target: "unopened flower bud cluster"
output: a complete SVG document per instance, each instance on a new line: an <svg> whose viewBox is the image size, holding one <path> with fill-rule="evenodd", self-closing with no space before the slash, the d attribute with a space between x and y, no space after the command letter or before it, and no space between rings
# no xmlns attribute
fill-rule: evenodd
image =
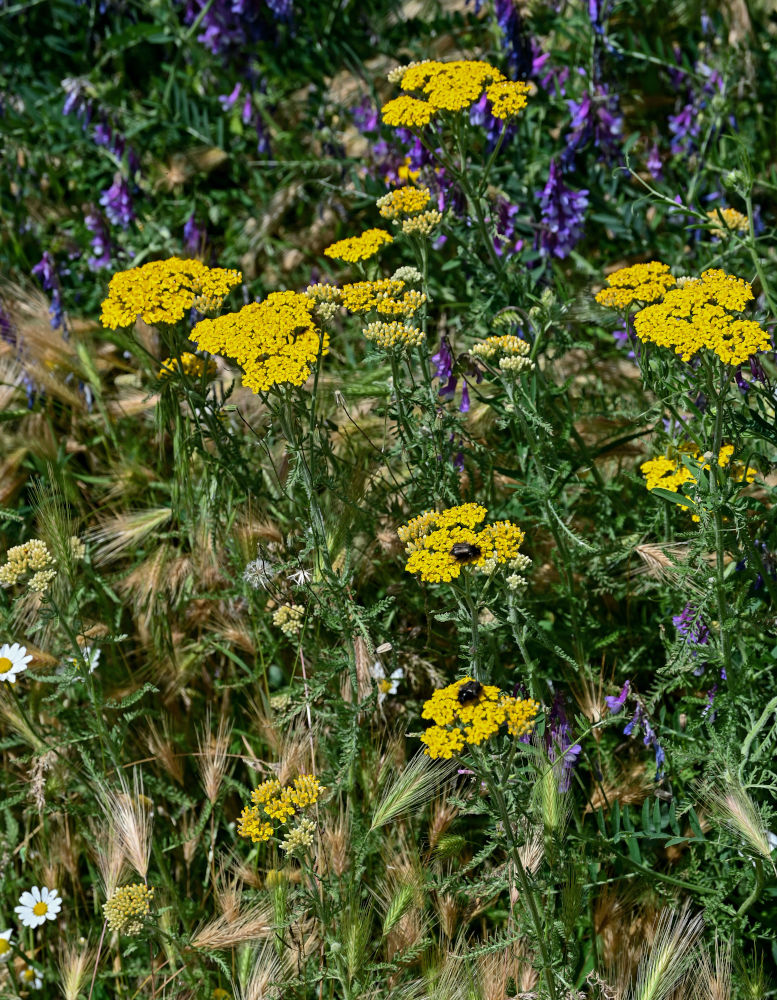
<svg viewBox="0 0 777 1000"><path fill-rule="evenodd" d="M5 564L0 567L0 585L11 586L19 582L26 574L30 574L26 585L31 592L44 594L57 575L55 558L44 541L37 539L32 539L8 550ZM82 560L85 555L85 545L81 540L74 536L70 539L71 555L76 562Z"/></svg>
<svg viewBox="0 0 777 1000"><path fill-rule="evenodd" d="M362 330L365 338L374 342L384 349L398 347L402 348L420 345L424 339L424 334L421 329L398 322L387 323L378 321L370 324Z"/></svg>
<svg viewBox="0 0 777 1000"><path fill-rule="evenodd" d="M299 605L294 604L290 605L283 605L276 610L272 617L273 624L277 627L289 638L294 638L302 629L304 617L304 608Z"/></svg>
<svg viewBox="0 0 777 1000"><path fill-rule="evenodd" d="M103 905L103 911L109 930L134 935L140 932L143 926L143 920L150 915L150 904L155 890L142 883L124 886L115 890L111 897Z"/></svg>
<svg viewBox="0 0 777 1000"><path fill-rule="evenodd" d="M431 209L411 218L404 220L402 224L402 231L406 234L415 234L427 237L442 220L442 215L437 209Z"/></svg>
<svg viewBox="0 0 777 1000"><path fill-rule="evenodd" d="M296 853L301 854L313 846L315 830L315 823L309 819L303 818L298 825L290 830L280 844L280 848L290 855Z"/></svg>

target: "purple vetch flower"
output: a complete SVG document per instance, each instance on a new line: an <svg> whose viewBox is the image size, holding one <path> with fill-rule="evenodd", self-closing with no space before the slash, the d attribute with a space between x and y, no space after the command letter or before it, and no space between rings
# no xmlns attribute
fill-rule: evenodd
<svg viewBox="0 0 777 1000"><path fill-rule="evenodd" d="M69 77L62 80L61 85L66 95L62 113L65 117L73 114L85 120L85 125L91 119L94 105L87 92L88 83L83 79Z"/></svg>
<svg viewBox="0 0 777 1000"><path fill-rule="evenodd" d="M656 773L654 780L658 781L662 774L663 766L665 762L665 753L658 740L657 735L651 724L646 712L641 703L638 701L634 715L623 731L624 735L630 736L639 730L643 731L643 745L652 747L655 753Z"/></svg>
<svg viewBox="0 0 777 1000"><path fill-rule="evenodd" d="M251 121L253 117L253 103L251 94L246 94L241 111L241 121L244 126L248 125Z"/></svg>
<svg viewBox="0 0 777 1000"><path fill-rule="evenodd" d="M501 31L503 47L511 69L519 78L524 79L529 71L531 64L531 49L519 8L518 0L494 0L494 11L497 23Z"/></svg>
<svg viewBox="0 0 777 1000"><path fill-rule="evenodd" d="M498 196L495 203L496 211L496 234L493 243L496 254L500 257L505 254L509 257L523 248L523 241L515 237L515 225L514 221L519 212L519 206L511 202L502 196Z"/></svg>
<svg viewBox="0 0 777 1000"><path fill-rule="evenodd" d="M92 235L90 242L92 249L92 254L87 260L87 264L90 270L97 271L109 267L111 263L111 242L107 224L102 214L93 209L84 217L85 225Z"/></svg>
<svg viewBox="0 0 777 1000"><path fill-rule="evenodd" d="M616 715L622 710L627 699L630 689L630 680L627 679L618 696L606 696L605 701L609 709L611 715Z"/></svg>
<svg viewBox="0 0 777 1000"><path fill-rule="evenodd" d="M646 161L646 166L651 176L654 180L660 181L663 175L662 170L662 163L659 150L657 143L654 143L650 150L649 154Z"/></svg>
<svg viewBox="0 0 777 1000"><path fill-rule="evenodd" d="M767 380L765 372L757 357L754 355L749 358L749 362L751 373L754 379L760 383L765 384Z"/></svg>
<svg viewBox="0 0 777 1000"><path fill-rule="evenodd" d="M672 621L680 637L684 639L688 646L703 646L709 643L710 634L709 629L704 621L698 608L693 604L689 602L685 606L680 614L673 616Z"/></svg>
<svg viewBox="0 0 777 1000"><path fill-rule="evenodd" d="M569 68L550 66L551 54L543 52L538 42L532 37L531 42L531 52L532 60L529 74L529 78L535 80L539 88L558 97L566 97L565 87L569 77Z"/></svg>
<svg viewBox="0 0 777 1000"><path fill-rule="evenodd" d="M238 81L229 95L218 95L218 101L223 111L228 111L235 105L239 98L242 88L242 84Z"/></svg>
<svg viewBox="0 0 777 1000"><path fill-rule="evenodd" d="M562 793L568 792L571 784L571 776L582 748L579 744L573 744L571 736L571 728L561 700L558 696L554 699L549 718L549 726L546 730L544 738L549 759L554 766L554 770L558 783L558 791Z"/></svg>
<svg viewBox="0 0 777 1000"><path fill-rule="evenodd" d="M572 116L569 132L566 137L566 149L562 155L562 160L565 166L570 166L578 150L590 144L595 147L599 156L607 162L620 159L621 155L620 137L623 130L623 118L620 111L618 94L611 93L607 84L594 84L592 88L585 91L579 101L568 99L567 104Z"/></svg>
<svg viewBox="0 0 777 1000"><path fill-rule="evenodd" d="M735 371L735 380L740 391L743 395L747 394L751 386L749 382L743 377L741 364Z"/></svg>
<svg viewBox="0 0 777 1000"><path fill-rule="evenodd" d="M184 245L184 251L193 256L200 254L203 250L207 237L206 226L200 227L196 221L194 212L192 212L183 227Z"/></svg>
<svg viewBox="0 0 777 1000"><path fill-rule="evenodd" d="M627 357L631 360L636 361L639 349L639 342L637 339L632 327L631 317L629 317L628 328L621 328L614 330L612 335L618 347L624 350L628 349Z"/></svg>
<svg viewBox="0 0 777 1000"><path fill-rule="evenodd" d="M135 217L129 186L118 171L114 176L113 184L103 191L99 200L109 221L114 225L119 225L126 230Z"/></svg>
<svg viewBox="0 0 777 1000"><path fill-rule="evenodd" d="M450 346L446 338L442 337L440 343L440 347L437 353L433 355L431 360L436 366L434 377L444 382L448 381L452 374L454 360Z"/></svg>
<svg viewBox="0 0 777 1000"><path fill-rule="evenodd" d="M537 244L542 256L554 256L560 259L567 257L582 235L583 221L588 202L588 190L573 191L564 184L557 164L553 159L550 164L548 180L543 190L536 194L540 204L541 214L540 226L537 238Z"/></svg>
<svg viewBox="0 0 777 1000"><path fill-rule="evenodd" d="M58 270L51 252L45 251L40 261L32 269L32 273L40 280L44 291L50 292L51 300L49 311L51 319L51 325L53 329L62 329L65 335L67 332L66 321L62 299L61 284Z"/></svg>
<svg viewBox="0 0 777 1000"><path fill-rule="evenodd" d="M369 95L365 95L359 103L351 109L351 112L355 126L362 135L370 135L376 133L379 129L379 118L377 106L374 103Z"/></svg>
<svg viewBox="0 0 777 1000"><path fill-rule="evenodd" d="M291 21L294 11L294 4L293 0L266 0L266 4L272 12L276 19L283 21Z"/></svg>
<svg viewBox="0 0 777 1000"><path fill-rule="evenodd" d="M111 144L112 132L110 125L104 121L100 121L95 126L93 132L93 139L96 145L108 147Z"/></svg>
<svg viewBox="0 0 777 1000"><path fill-rule="evenodd" d="M703 718L709 716L709 722L713 723L717 713L713 710L713 705L718 688L717 682L706 693L707 704L701 713Z"/></svg>
<svg viewBox="0 0 777 1000"><path fill-rule="evenodd" d="M271 152L271 148L270 135L263 118L257 111L255 124L257 140L257 154L261 156L269 156Z"/></svg>
<svg viewBox="0 0 777 1000"><path fill-rule="evenodd" d="M438 396L446 401L450 401L454 398L459 382L459 376L453 372L456 363L449 344L446 338L442 336L439 351L430 359L437 366L433 376L442 383L438 391ZM460 412L468 412L470 408L470 400L469 389L466 379L463 379L461 398L459 408ZM468 373L475 376L478 383L482 380L482 374L474 365Z"/></svg>

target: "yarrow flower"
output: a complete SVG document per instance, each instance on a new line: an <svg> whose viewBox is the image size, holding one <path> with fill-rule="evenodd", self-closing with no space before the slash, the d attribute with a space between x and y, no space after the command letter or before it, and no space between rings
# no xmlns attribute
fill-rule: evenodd
<svg viewBox="0 0 777 1000"><path fill-rule="evenodd" d="M44 593L56 576L55 559L44 542L39 539L32 539L27 542L9 549L6 555L6 562L0 569L0 585L12 586L28 573L31 574L27 582L28 589L33 592Z"/></svg>
<svg viewBox="0 0 777 1000"><path fill-rule="evenodd" d="M274 626L280 629L287 638L294 638L302 629L304 621L304 607L294 604L292 605L283 605L274 612L272 620Z"/></svg>
<svg viewBox="0 0 777 1000"><path fill-rule="evenodd" d="M168 358L164 360L158 374L159 379L169 379L174 372L181 372L189 377L200 378L207 373L208 378L214 377L216 373L216 363L211 359L204 359L190 352L183 352L179 358Z"/></svg>
<svg viewBox="0 0 777 1000"><path fill-rule="evenodd" d="M305 818L300 821L300 823L289 831L279 845L281 849L289 855L298 854L303 854L313 846L316 827L313 821Z"/></svg>
<svg viewBox="0 0 777 1000"><path fill-rule="evenodd" d="M486 518L487 509L475 503L467 503L441 512L427 511L399 528L398 535L407 553L406 571L418 574L423 582L450 582L458 577L466 566L488 575L493 574L500 563L512 570L522 572L529 566L530 559L518 551L525 537L523 530L509 521L496 522L481 528L476 527Z"/></svg>
<svg viewBox="0 0 777 1000"><path fill-rule="evenodd" d="M385 245L394 241L392 235L384 230L374 228L365 231L360 236L347 238L334 243L327 247L323 252L328 257L352 263L371 258Z"/></svg>
<svg viewBox="0 0 777 1000"><path fill-rule="evenodd" d="M478 684L469 676L436 691L425 703L421 717L434 722L421 737L427 755L434 759L449 759L462 752L467 745L480 745L496 733L504 723L511 736L519 737L531 730L540 706L534 699L518 699L501 693L496 686Z"/></svg>
<svg viewBox="0 0 777 1000"><path fill-rule="evenodd" d="M752 287L748 282L717 269L704 271L700 279L689 279L680 287L668 291L661 302L644 308L634 316L634 330L641 340L672 349L686 362L703 350L709 350L727 365L735 366L743 364L760 351L767 350L772 346L768 334L757 322L732 316L732 312L741 312L747 303L753 299Z"/></svg>
<svg viewBox="0 0 777 1000"><path fill-rule="evenodd" d="M308 296L291 291L271 293L264 301L244 306L239 312L201 321L192 329L191 338L200 349L211 354L223 354L237 361L244 369L243 385L256 393L281 385L301 386L308 378L319 356L328 353L329 338L316 327L312 314L315 304Z"/></svg>
<svg viewBox="0 0 777 1000"><path fill-rule="evenodd" d="M274 827L270 820L280 823L284 823L301 811L315 804L326 790L313 774L303 774L294 779L292 785L283 788L277 779L268 780L255 788L251 795L252 805L244 808L238 823L238 834L248 838L255 843L266 842L273 836Z"/></svg>
<svg viewBox="0 0 777 1000"><path fill-rule="evenodd" d="M447 62L428 60L393 70L389 75L390 82L398 83L406 93L386 103L381 110L383 123L395 127L413 128L428 125L437 112L459 112L469 109L484 95L490 100L492 117L504 120L517 114L526 106L526 98L531 86L521 81L515 82L507 80L501 72L484 61L458 60ZM423 95L422 97L411 96L413 92Z"/></svg>
<svg viewBox="0 0 777 1000"><path fill-rule="evenodd" d="M17 675L25 671L28 663L32 660L32 656L27 654L27 648L17 643L10 644L6 643L0 646L0 682L15 684Z"/></svg>
<svg viewBox="0 0 777 1000"><path fill-rule="evenodd" d="M62 901L56 890L50 890L45 887L40 888L35 885L31 891L23 892L19 900L19 904L14 910L24 926L34 928L43 924L47 921L56 920L62 905Z"/></svg>
<svg viewBox="0 0 777 1000"><path fill-rule="evenodd" d="M676 284L675 279L669 272L669 266L656 260L619 269L607 276L608 287L597 293L594 299L602 306L625 309L635 303L652 303L662 298L666 292Z"/></svg>
<svg viewBox="0 0 777 1000"><path fill-rule="evenodd" d="M402 223L402 230L404 234L409 235L416 234L422 236L426 236L430 235L434 228L439 225L442 220L442 213L436 209L430 209L415 216L405 219Z"/></svg>
<svg viewBox="0 0 777 1000"><path fill-rule="evenodd" d="M492 336L477 344L471 349L470 353L475 356L489 361L497 357L500 371L516 374L535 368L534 363L529 357L530 344L513 334Z"/></svg>
<svg viewBox="0 0 777 1000"><path fill-rule="evenodd" d="M142 883L138 883L117 888L110 897L103 905L103 911L109 930L130 935L136 935L142 930L144 921L150 914L150 905L155 890Z"/></svg>
<svg viewBox="0 0 777 1000"><path fill-rule="evenodd" d="M139 316L150 325L161 323L172 324L183 319L193 307L202 312L215 311L232 288L243 280L240 271L208 267L196 259L185 260L173 257L167 260L156 261L113 275L109 285L109 294L102 304L101 321L106 329L118 329L132 325Z"/></svg>
<svg viewBox="0 0 777 1000"><path fill-rule="evenodd" d="M682 493L689 502L694 503L693 499L685 493L684 487L690 484L697 484L701 472L710 468L710 462L695 447L685 445L674 455L659 456L641 464L640 469L646 481L645 485L648 490L659 488L675 493ZM736 461L732 463L734 445L722 445L716 464L722 468L729 468L729 476L736 482L752 483L757 475L756 470ZM682 510L688 510L688 506L680 505ZM694 520L699 521L698 515L693 515Z"/></svg>
<svg viewBox="0 0 777 1000"><path fill-rule="evenodd" d="M407 185L396 189L378 199L376 203L381 217L394 220L404 215L414 215L424 210L431 200L431 193L428 188L417 188L411 185Z"/></svg>
<svg viewBox="0 0 777 1000"><path fill-rule="evenodd" d="M424 332L420 328L409 326L400 322L392 322L388 323L379 321L370 324L362 330L366 339L374 342L384 349L398 348L402 349L422 344L425 338Z"/></svg>
<svg viewBox="0 0 777 1000"><path fill-rule="evenodd" d="M748 216L733 208L729 208L715 209L707 212L707 216L716 227L710 229L710 234L721 239L733 232L746 232L749 227ZM721 226L721 216L724 225Z"/></svg>

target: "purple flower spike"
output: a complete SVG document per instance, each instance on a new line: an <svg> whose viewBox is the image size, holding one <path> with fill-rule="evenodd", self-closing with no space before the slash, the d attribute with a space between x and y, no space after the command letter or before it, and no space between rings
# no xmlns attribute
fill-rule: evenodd
<svg viewBox="0 0 777 1000"><path fill-rule="evenodd" d="M90 242L93 253L87 260L87 264L90 270L97 271L109 267L111 263L111 243L108 228L105 220L101 213L93 209L84 217L85 225L92 235Z"/></svg>
<svg viewBox="0 0 777 1000"><path fill-rule="evenodd" d="M207 238L207 235L205 226L200 227L196 221L194 212L192 213L187 220L183 228L184 244L184 248L186 252L194 256L201 253Z"/></svg>
<svg viewBox="0 0 777 1000"><path fill-rule="evenodd" d="M66 336L67 333L59 274L52 253L45 251L39 263L32 268L32 273L40 280L44 291L51 292L51 301L49 312L51 319L51 325L53 329L61 328Z"/></svg>
<svg viewBox="0 0 777 1000"><path fill-rule="evenodd" d="M619 695L615 696L606 696L605 700L611 715L617 715L623 708L629 693L630 687L630 680L627 679Z"/></svg>
<svg viewBox="0 0 777 1000"><path fill-rule="evenodd" d="M113 225L118 225L126 230L135 217L129 187L126 181L117 172L112 186L101 193L100 202L108 219Z"/></svg>
<svg viewBox="0 0 777 1000"><path fill-rule="evenodd" d="M662 163L657 143L654 144L650 151L646 162L646 166L653 179L659 181L662 179Z"/></svg>
<svg viewBox="0 0 777 1000"><path fill-rule="evenodd" d="M708 626L704 622L696 606L689 602L680 614L672 617L672 622L680 637L684 638L687 644L691 646L702 646L708 644L710 635Z"/></svg>
<svg viewBox="0 0 777 1000"><path fill-rule="evenodd" d="M541 210L540 230L538 236L538 246L542 256L554 256L560 259L567 257L581 237L585 212L588 205L588 190L574 191L564 185L560 171L555 162L551 161L548 179L544 189L537 193Z"/></svg>

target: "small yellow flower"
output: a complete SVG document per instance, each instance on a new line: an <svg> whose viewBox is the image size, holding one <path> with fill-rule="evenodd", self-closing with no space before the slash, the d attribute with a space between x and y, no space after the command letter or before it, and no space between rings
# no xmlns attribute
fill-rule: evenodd
<svg viewBox="0 0 777 1000"><path fill-rule="evenodd" d="M609 287L598 292L594 298L602 306L624 309L636 302L649 303L661 299L666 292L675 285L675 279L669 272L669 266L655 260L619 269L606 277Z"/></svg>
<svg viewBox="0 0 777 1000"><path fill-rule="evenodd" d="M115 890L111 896L103 905L103 911L109 930L132 935L138 934L142 929L144 919L150 915L150 903L153 898L154 890L142 883L138 883L121 887Z"/></svg>
<svg viewBox="0 0 777 1000"><path fill-rule="evenodd" d="M703 350L711 351L725 364L733 367L742 364L759 351L770 349L771 343L767 332L755 321L738 318L731 313L741 312L747 303L753 299L752 288L748 282L717 269L704 271L700 279L690 279L680 287L668 291L661 302L643 308L634 317L635 332L641 340L671 349L686 362Z"/></svg>
<svg viewBox="0 0 777 1000"><path fill-rule="evenodd" d="M707 212L707 216L716 227L710 230L712 235L719 238L723 238L733 232L746 232L749 227L748 216L733 208L724 208L719 210L712 210ZM722 216L724 227L720 226Z"/></svg>
<svg viewBox="0 0 777 1000"><path fill-rule="evenodd" d="M166 260L156 261L115 274L110 281L108 296L102 304L101 322L106 329L118 329L133 325L139 316L149 324L173 324L184 318L193 307L202 312L215 311L232 288L243 280L240 271L208 267L194 259L184 260L176 257Z"/></svg>
<svg viewBox="0 0 777 1000"><path fill-rule="evenodd" d="M424 210L431 200L431 191L427 188L419 188L409 185L398 188L379 198L376 203L382 217L393 220L405 215L414 215Z"/></svg>
<svg viewBox="0 0 777 1000"><path fill-rule="evenodd" d="M519 113L527 104L527 96L531 89L530 85L521 81L502 81L492 84L487 88L486 93L491 105L491 112L494 117L503 120Z"/></svg>
<svg viewBox="0 0 777 1000"><path fill-rule="evenodd" d="M366 339L374 342L384 349L398 348L403 349L422 344L425 338L423 331L419 328L413 327L400 322L373 322L363 329L363 333Z"/></svg>
<svg viewBox="0 0 777 1000"><path fill-rule="evenodd" d="M502 694L496 686L474 684L472 677L466 677L442 689L437 690L425 704L422 713L422 718L434 722L421 737L427 755L433 758L449 759L458 754L468 745L480 745L498 732L499 728L506 722L509 734L518 738L533 727L540 705L532 699L518 699ZM461 690L465 685L469 690L469 697L464 697Z"/></svg>
<svg viewBox="0 0 777 1000"><path fill-rule="evenodd" d="M180 361L176 358L168 358L164 360L157 376L161 379L169 378L174 372L180 371L190 377L201 378L206 371L209 379L216 375L216 366L212 359L204 359L190 352L183 352L180 357Z"/></svg>
<svg viewBox="0 0 777 1000"><path fill-rule="evenodd" d="M266 392L276 386L288 385L302 386L308 378L319 356L328 353L329 335L318 330L313 317L314 301L306 295L288 291L271 293L263 302L249 304L236 313L202 321L195 326L190 338L203 350L211 354L222 354L233 359L244 368L243 385L255 392Z"/></svg>
<svg viewBox="0 0 777 1000"><path fill-rule="evenodd" d="M435 108L426 102L407 95L402 95L389 101L381 108L382 121L389 126L409 128L420 127L428 125L435 113Z"/></svg>
<svg viewBox="0 0 777 1000"><path fill-rule="evenodd" d="M347 238L332 244L323 251L326 256L347 262L353 263L371 258L385 245L394 241L392 235L384 230L372 228L366 231L359 236Z"/></svg>

